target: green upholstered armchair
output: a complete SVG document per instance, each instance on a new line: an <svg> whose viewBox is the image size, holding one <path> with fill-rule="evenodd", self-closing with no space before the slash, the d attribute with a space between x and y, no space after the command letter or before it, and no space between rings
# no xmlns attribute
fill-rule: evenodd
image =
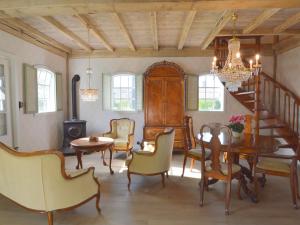
<svg viewBox="0 0 300 225"><path fill-rule="evenodd" d="M64 157L61 152L52 150L48 151L24 152L18 152L8 147L0 142L0 194L6 197L21 206L30 210L47 213L48 215L48 224L53 225L53 212L61 210L72 209L83 204L89 200L96 198L96 209L100 211L99 205L100 195L100 185L98 181L94 176L94 168L82 170L76 170L74 173L65 171Z"/></svg>
<svg viewBox="0 0 300 225"><path fill-rule="evenodd" d="M112 119L110 122L110 131L106 133L103 134L104 137L109 137L113 139L114 139L114 150L117 151L124 151L129 152L132 150L134 142L134 137L135 121L127 118L122 118L120 119Z"/></svg>
<svg viewBox="0 0 300 225"><path fill-rule="evenodd" d="M130 175L133 174L150 176L151 175L157 175L161 174L163 186L164 186L164 179L165 173L167 174L171 164L172 154L174 142L175 132L173 128L170 128L158 134L157 134L155 142L155 147L153 152L145 151L132 152L132 157L126 163L128 167L127 173L129 182L128 185L128 189L130 190L131 179Z"/></svg>

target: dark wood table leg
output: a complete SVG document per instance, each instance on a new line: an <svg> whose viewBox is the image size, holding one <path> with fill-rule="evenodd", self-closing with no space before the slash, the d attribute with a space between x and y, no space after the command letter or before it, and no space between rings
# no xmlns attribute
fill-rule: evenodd
<svg viewBox="0 0 300 225"><path fill-rule="evenodd" d="M244 175L249 179L251 183L253 182L254 178L253 178L251 170L244 166L240 165L241 166L241 170Z"/></svg>
<svg viewBox="0 0 300 225"><path fill-rule="evenodd" d="M257 203L258 201L257 194L255 192L248 188L247 183L247 182L244 175L242 175L241 178L241 187L245 194L250 198L253 203Z"/></svg>
<svg viewBox="0 0 300 225"><path fill-rule="evenodd" d="M77 162L77 164L76 169L80 169L81 168L82 169L83 168L82 163L82 159L81 155L82 157L82 152L80 150L76 150Z"/></svg>
<svg viewBox="0 0 300 225"><path fill-rule="evenodd" d="M111 165L112 165L112 159L113 149L113 145L111 145L110 147L109 145L110 159L109 164L110 174L114 174L114 170L113 172Z"/></svg>

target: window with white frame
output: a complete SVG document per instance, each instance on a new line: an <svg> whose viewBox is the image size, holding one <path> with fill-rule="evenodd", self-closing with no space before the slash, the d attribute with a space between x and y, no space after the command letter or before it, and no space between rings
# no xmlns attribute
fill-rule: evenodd
<svg viewBox="0 0 300 225"><path fill-rule="evenodd" d="M198 105L199 111L224 111L224 87L222 83L220 81L218 77L208 74L210 75L203 75L199 76L199 81L198 85L199 89L199 98Z"/></svg>
<svg viewBox="0 0 300 225"><path fill-rule="evenodd" d="M111 102L112 110L117 111L135 111L136 109L136 82L135 75L129 74L117 74L112 77L111 87L112 95Z"/></svg>
<svg viewBox="0 0 300 225"><path fill-rule="evenodd" d="M38 93L38 112L41 113L48 112L52 112L56 111L56 79L55 74L51 71L47 69L43 68L37 68L37 73Z"/></svg>

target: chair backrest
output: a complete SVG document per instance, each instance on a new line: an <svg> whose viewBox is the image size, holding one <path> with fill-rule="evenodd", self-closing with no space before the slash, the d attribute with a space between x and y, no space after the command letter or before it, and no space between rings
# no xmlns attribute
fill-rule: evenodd
<svg viewBox="0 0 300 225"><path fill-rule="evenodd" d="M205 148L209 148L211 151L211 159L210 172L215 172L218 174L222 174L221 169L221 162L220 157L222 152L220 148L224 148L222 150L227 152L228 174L228 175L232 173L232 157L230 153L231 148L232 134L231 129L227 126L223 125L219 123L212 123L207 125L203 125L200 130L201 139L200 140L201 145L202 149L202 154L205 155ZM222 144L219 138L219 135L223 135L224 140L226 140L226 144ZM204 140L208 135L212 135L210 141ZM206 170L205 166L204 168L203 167L204 171ZM204 162L204 160L202 164L206 163ZM223 147L226 146L226 149Z"/></svg>
<svg viewBox="0 0 300 225"><path fill-rule="evenodd" d="M15 202L27 208L35 210L47 210L49 201L50 203L52 198L46 194L50 192L54 192L52 188L58 180L63 180L62 169L64 172L64 163L63 156L60 152L54 151L23 152L18 152L1 143L0 144L0 193Z"/></svg>
<svg viewBox="0 0 300 225"><path fill-rule="evenodd" d="M111 131L113 134L114 138L125 138L127 139L129 134L134 134L135 125L135 121L127 118L123 118L119 119L112 119L110 122L111 127Z"/></svg>
<svg viewBox="0 0 300 225"><path fill-rule="evenodd" d="M196 148L196 142L193 129L193 120L191 116L185 116L184 120L185 124L186 133L185 138L186 136L186 142L185 140L187 150L194 148Z"/></svg>
<svg viewBox="0 0 300 225"><path fill-rule="evenodd" d="M164 130L165 131L160 133L156 136L155 147L154 157L159 160L157 160L157 163L167 171L168 170L169 170L171 163L173 148L174 145L175 131L173 128L168 128Z"/></svg>

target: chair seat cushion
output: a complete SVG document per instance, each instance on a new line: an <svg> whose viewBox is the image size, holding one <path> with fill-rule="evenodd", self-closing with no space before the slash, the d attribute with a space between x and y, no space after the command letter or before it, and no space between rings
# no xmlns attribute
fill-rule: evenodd
<svg viewBox="0 0 300 225"><path fill-rule="evenodd" d="M221 167L221 170L222 174L227 175L228 175L228 164L224 163L220 163ZM239 172L241 169L240 165L236 164L232 164L232 174ZM212 169L210 165L210 163L207 167L206 165L206 170L209 171L213 170Z"/></svg>
<svg viewBox="0 0 300 225"><path fill-rule="evenodd" d="M202 150L199 148L195 148L197 149L190 149L188 153L190 155L194 157L201 158L202 158ZM205 158L208 158L210 156L211 152L211 150L206 148L205 151Z"/></svg>
<svg viewBox="0 0 300 225"><path fill-rule="evenodd" d="M259 169L273 171L286 173L290 173L290 163L288 160L276 159L262 159L257 163L256 167Z"/></svg>
<svg viewBox="0 0 300 225"><path fill-rule="evenodd" d="M156 142L152 141L147 142L149 141L144 141L143 145L144 144L143 152L144 151L154 152L155 148L155 143Z"/></svg>
<svg viewBox="0 0 300 225"><path fill-rule="evenodd" d="M127 139L118 138L114 139L114 141L115 148L118 148L116 149L120 148L124 149L127 148L128 141Z"/></svg>

